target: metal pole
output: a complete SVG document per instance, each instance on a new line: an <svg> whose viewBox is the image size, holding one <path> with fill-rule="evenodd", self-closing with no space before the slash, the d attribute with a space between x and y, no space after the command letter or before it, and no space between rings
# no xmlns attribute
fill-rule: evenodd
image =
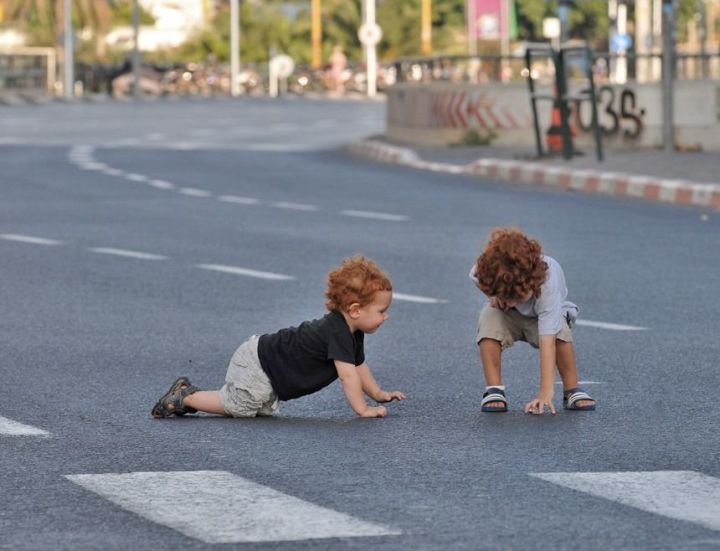
<svg viewBox="0 0 720 551"><path fill-rule="evenodd" d="M74 94L73 88L74 80L74 63L73 40L72 17L72 0L64 0L63 22L64 26L64 43L63 47L64 51L64 85L63 83L64 97L71 100Z"/></svg>
<svg viewBox="0 0 720 551"><path fill-rule="evenodd" d="M240 92L239 74L240 66L240 52L239 48L240 34L240 25L239 0L231 0L231 12L230 23L231 27L230 31L231 39L231 95L235 97L239 96Z"/></svg>
<svg viewBox="0 0 720 551"><path fill-rule="evenodd" d="M627 80L627 61L625 48L621 48L617 52L615 77L614 82L621 84L625 84ZM618 5L617 20L617 35L627 36L627 5L624 0Z"/></svg>
<svg viewBox="0 0 720 551"><path fill-rule="evenodd" d="M421 51L424 56L428 56L432 54L432 17L431 0L421 0Z"/></svg>
<svg viewBox="0 0 720 551"><path fill-rule="evenodd" d="M558 7L558 18L560 21L561 30L561 34L560 38L561 44L567 41L569 37L569 9L568 0L560 0Z"/></svg>
<svg viewBox="0 0 720 551"><path fill-rule="evenodd" d="M673 103L674 65L675 57L674 53L675 27L675 6L673 0L663 0L663 42L662 65L663 109L663 143L665 152L674 152L674 108Z"/></svg>
<svg viewBox="0 0 720 551"><path fill-rule="evenodd" d="M320 0L311 0L311 37L312 59L311 64L314 69L319 69L322 65L322 25L321 2Z"/></svg>
<svg viewBox="0 0 720 551"><path fill-rule="evenodd" d="M500 8L501 12L501 30L501 78L502 82L506 82L510 80L510 67L509 63L510 47L510 33L509 16L510 18L509 0L501 0L501 4Z"/></svg>
<svg viewBox="0 0 720 551"><path fill-rule="evenodd" d="M367 43L365 47L366 54L367 74L367 93L368 97L375 97L376 93L377 70L376 49L376 44ZM367 27L375 27L375 0L365 0L364 5L365 16L364 20Z"/></svg>
<svg viewBox="0 0 720 551"><path fill-rule="evenodd" d="M133 87L133 97L137 100L140 96L141 91L140 84L140 64L139 41L139 11L138 0L133 0L132 7L133 44L132 61Z"/></svg>
<svg viewBox="0 0 720 551"><path fill-rule="evenodd" d="M477 56L477 30L476 0L466 0L467 25L468 45L468 55L473 56Z"/></svg>

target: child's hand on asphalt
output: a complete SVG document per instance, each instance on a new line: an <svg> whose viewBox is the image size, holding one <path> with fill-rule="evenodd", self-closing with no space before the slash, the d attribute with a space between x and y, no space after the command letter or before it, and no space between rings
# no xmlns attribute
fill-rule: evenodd
<svg viewBox="0 0 720 551"><path fill-rule="evenodd" d="M376 418L385 417L387 414L387 409L383 406L376 406L372 407L368 407L363 413L360 417L367 418Z"/></svg>
<svg viewBox="0 0 720 551"><path fill-rule="evenodd" d="M544 414L546 405L552 414L556 414L556 411L552 401L553 395L552 393L546 394L541 393L525 405L524 411L525 413Z"/></svg>
<svg viewBox="0 0 720 551"><path fill-rule="evenodd" d="M392 401L397 400L401 401L407 399L403 392L397 391L381 391L375 399L376 402L381 403L387 403Z"/></svg>

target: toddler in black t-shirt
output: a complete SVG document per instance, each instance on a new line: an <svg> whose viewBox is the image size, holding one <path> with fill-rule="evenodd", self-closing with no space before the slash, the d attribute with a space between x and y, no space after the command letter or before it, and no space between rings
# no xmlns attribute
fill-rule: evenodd
<svg viewBox="0 0 720 551"><path fill-rule="evenodd" d="M379 403L405 399L403 392L381 390L364 357L364 334L374 332L385 322L392 299L392 287L389 277L370 259L357 255L342 261L341 265L328 274L325 296L328 313L323 317L270 334L251 337L236 350L230 362L223 387L216 391L204 391L191 384L187 377L179 377L164 396L156 403L151 412L153 417L161 418L200 411L234 417L270 416L279 409L279 401L293 399L318 391L339 378L349 404L358 415L364 417L383 417L388 414L384 405L368 406L365 395Z"/></svg>

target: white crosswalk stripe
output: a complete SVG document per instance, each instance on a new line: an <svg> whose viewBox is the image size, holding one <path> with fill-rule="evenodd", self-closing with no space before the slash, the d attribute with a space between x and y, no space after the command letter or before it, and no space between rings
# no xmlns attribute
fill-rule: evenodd
<svg viewBox="0 0 720 551"><path fill-rule="evenodd" d="M196 267L206 270L214 271L231 274L257 278L271 280L294 280L295 277L288 275L270 272L260 271L241 267L213 264L197 264Z"/></svg>
<svg viewBox="0 0 720 551"><path fill-rule="evenodd" d="M394 300L410 302L424 304L433 304L446 303L448 300L422 296L402 293L394 292L394 290L392 295Z"/></svg>
<svg viewBox="0 0 720 551"><path fill-rule="evenodd" d="M598 328L611 330L624 331L640 331L649 329L646 327L629 325L588 320L579 319L575 323L579 326L585 326Z"/></svg>
<svg viewBox="0 0 720 551"><path fill-rule="evenodd" d="M0 234L0 238L11 241L23 242L24 243L42 245L51 246L60 245L63 243L57 240L38 237L25 235L15 234Z"/></svg>
<svg viewBox="0 0 720 551"><path fill-rule="evenodd" d="M15 436L47 436L51 435L47 431L9 419L4 417L0 417L0 435Z"/></svg>
<svg viewBox="0 0 720 551"><path fill-rule="evenodd" d="M123 508L155 522L172 528L190 537L212 544L283 541L296 541L321 538L337 538L400 535L400 530L369 522L305 501L224 471L185 471L181 472L144 472L66 475L69 480L105 498Z"/></svg>
<svg viewBox="0 0 720 551"><path fill-rule="evenodd" d="M354 210L343 210L339 213L346 216L382 220L400 222L410 220L407 216L403 215L368 211Z"/></svg>
<svg viewBox="0 0 720 551"><path fill-rule="evenodd" d="M644 471L642 472L577 472L531 473L532 476L575 490L614 501L628 506L674 519L692 522L713 530L720 530L720 479L692 471Z"/></svg>

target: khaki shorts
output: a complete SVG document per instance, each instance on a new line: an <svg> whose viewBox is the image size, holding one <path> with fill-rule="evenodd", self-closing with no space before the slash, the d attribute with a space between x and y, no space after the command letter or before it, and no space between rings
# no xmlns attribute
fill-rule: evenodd
<svg viewBox="0 0 720 551"><path fill-rule="evenodd" d="M505 312L486 304L480 313L476 338L477 344L483 339L492 339L500 342L503 350L511 346L515 341L524 341L539 349L538 319L524 316L514 309ZM572 331L567 321L564 317L563 326L555 338L567 342L572 342Z"/></svg>
<svg viewBox="0 0 720 551"><path fill-rule="evenodd" d="M241 345L237 349L232 357L228 367L224 385L220 390L220 398L227 415L234 417L246 417L269 416L278 411L279 407L279 400L271 385L270 381L261 366L258 354L258 337L254 335Z"/></svg>

